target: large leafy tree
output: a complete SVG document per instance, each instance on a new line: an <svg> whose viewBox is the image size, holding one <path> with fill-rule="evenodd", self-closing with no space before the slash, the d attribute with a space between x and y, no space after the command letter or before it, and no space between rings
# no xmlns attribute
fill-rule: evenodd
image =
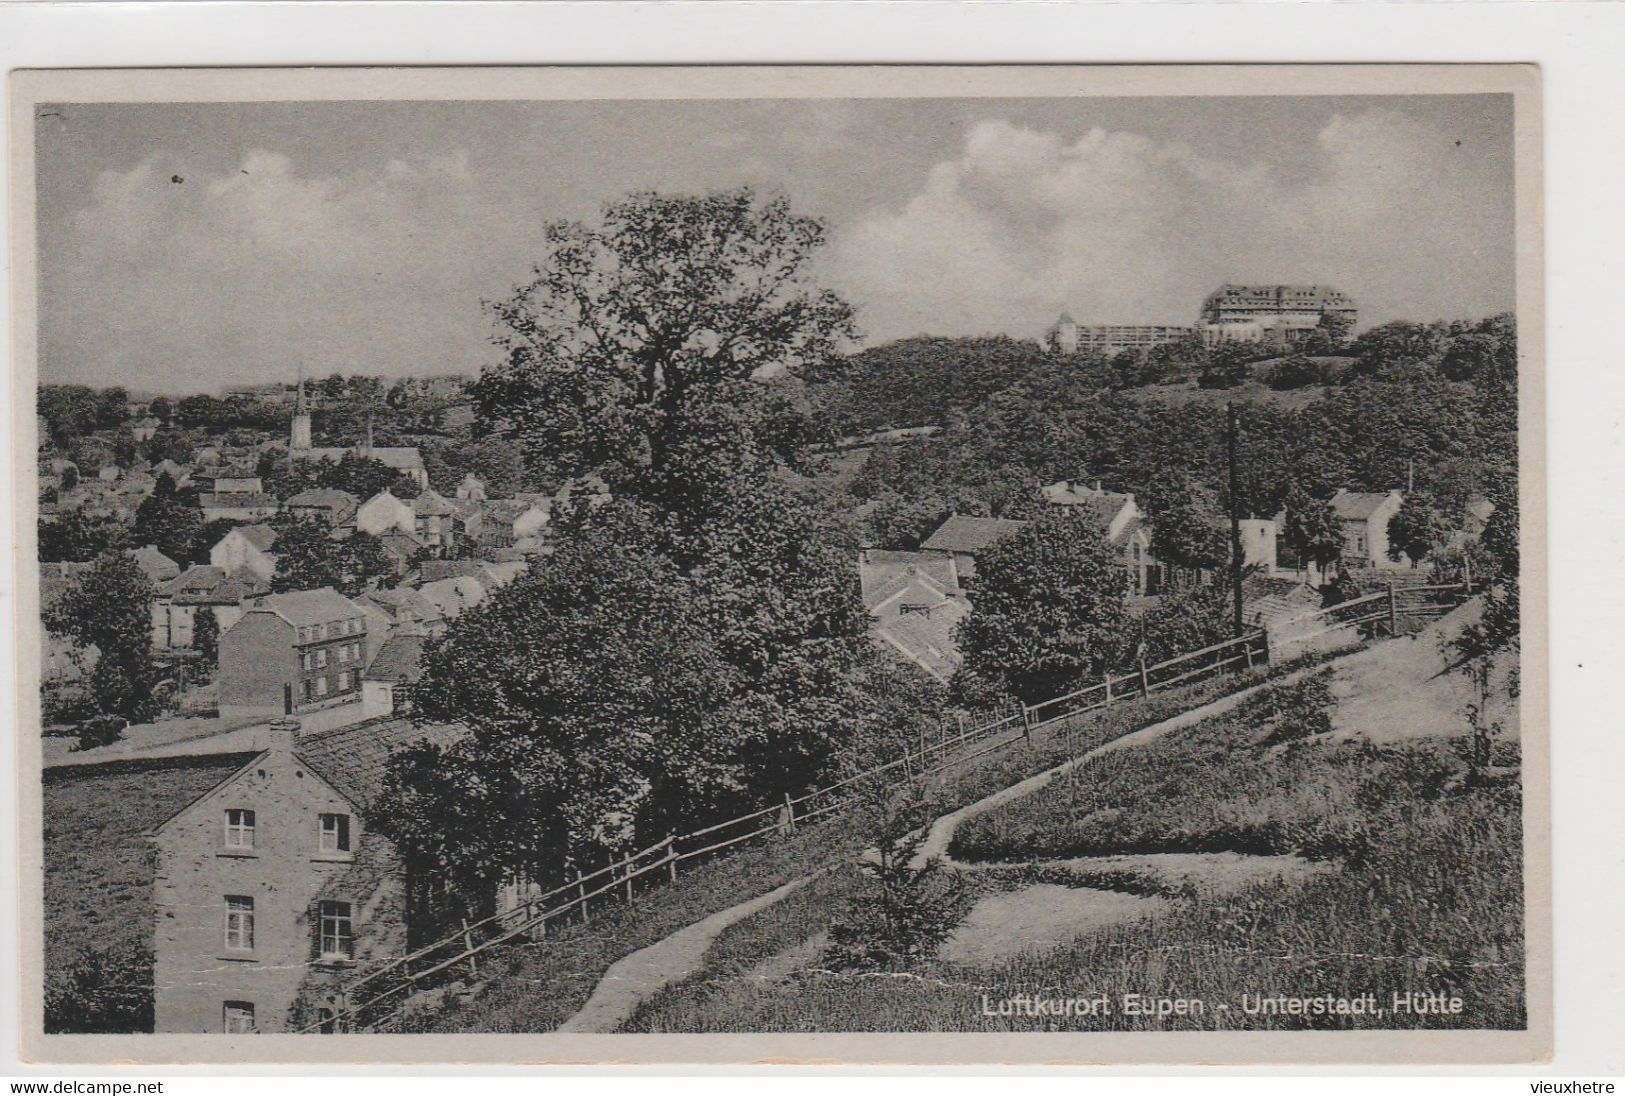
<svg viewBox="0 0 1625 1096"><path fill-rule="evenodd" d="M1313 563L1323 568L1340 558L1344 543L1341 523L1329 500L1315 497L1301 490L1295 490L1287 498L1285 523L1282 532L1283 538L1296 554L1301 562Z"/></svg>
<svg viewBox="0 0 1625 1096"><path fill-rule="evenodd" d="M978 556L974 595L975 612L959 624L959 640L965 661L955 684L967 700L986 700L989 694L1011 696L1029 703L1059 695L1102 673L1118 655L1127 623L1125 603L1130 578L1095 527L1058 509L1017 533L997 542Z"/></svg>
<svg viewBox="0 0 1625 1096"><path fill-rule="evenodd" d="M886 706L871 685L887 668L870 639L853 569L831 513L801 498L780 471L802 458L793 395L796 378L828 368L835 341L851 329L846 304L806 282L805 266L822 230L778 202L738 192L701 198L639 196L610 207L601 228L556 224L535 280L496 310L508 329L506 360L484 373L475 391L487 428L519 442L537 478L597 474L611 487L611 502L562 510L556 517L556 552L456 624L428 653L415 705L428 718L461 723L473 733L463 746L417 754L398 769L401 791L388 825L416 862L434 872L557 875L567 868L814 784L838 767L840 752L858 728L875 725Z"/></svg>
<svg viewBox="0 0 1625 1096"><path fill-rule="evenodd" d="M136 563L122 551L112 551L101 556L46 610L45 623L50 632L71 638L85 648L95 647L99 656L88 681L91 693L101 713L136 723L153 715L157 707L153 694L157 676L151 657L151 584Z"/></svg>
<svg viewBox="0 0 1625 1096"><path fill-rule="evenodd" d="M642 497L671 512L692 510L693 494L752 464L794 459L801 441L795 431L765 430L771 388L830 370L840 341L853 334L850 307L837 296L810 284L807 268L825 233L820 222L794 214L784 198L762 200L746 189L703 196L637 195L607 207L601 227L561 221L546 228L549 255L512 297L495 305L505 359L484 371L472 388L478 413L498 432L519 442L536 470L562 478L596 471L618 496Z"/></svg>
<svg viewBox="0 0 1625 1096"><path fill-rule="evenodd" d="M393 567L374 536L359 532L337 539L322 521L280 517L273 523L278 532L274 548L276 564L271 580L271 588L277 592L332 587L348 597L358 594L376 581L393 573Z"/></svg>
<svg viewBox="0 0 1625 1096"><path fill-rule="evenodd" d="M1426 558L1440 547L1448 535L1449 525L1438 504L1428 496L1420 493L1414 493L1406 497L1388 524L1389 553L1392 558L1408 557L1414 565Z"/></svg>
<svg viewBox="0 0 1625 1096"><path fill-rule="evenodd" d="M1193 480L1185 480L1173 491L1152 517L1152 553L1161 561L1190 575L1202 570L1213 570L1222 566L1229 557L1230 547L1223 517L1211 492L1203 491Z"/></svg>
<svg viewBox="0 0 1625 1096"><path fill-rule="evenodd" d="M158 475L153 493L143 500L137 508L132 533L133 540L139 545L152 545L174 560L184 562L191 558L205 523L201 509L181 497L173 480L166 471Z"/></svg>

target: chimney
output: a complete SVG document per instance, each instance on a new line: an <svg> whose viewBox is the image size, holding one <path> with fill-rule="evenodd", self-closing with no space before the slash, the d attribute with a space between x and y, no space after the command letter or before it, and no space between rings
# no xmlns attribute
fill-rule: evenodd
<svg viewBox="0 0 1625 1096"><path fill-rule="evenodd" d="M296 719L282 718L271 721L265 728L263 745L265 749L277 752L292 752L296 747L300 729L300 722Z"/></svg>

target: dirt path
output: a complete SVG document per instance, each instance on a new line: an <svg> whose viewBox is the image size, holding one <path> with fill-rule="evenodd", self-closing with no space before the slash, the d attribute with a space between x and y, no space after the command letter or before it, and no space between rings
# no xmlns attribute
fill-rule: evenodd
<svg viewBox="0 0 1625 1096"><path fill-rule="evenodd" d="M712 941L727 927L782 900L814 877L807 875L743 903L715 913L621 959L608 968L584 1006L556 1030L563 1032L613 1032L626 1022L641 1003L667 985L700 970Z"/></svg>
<svg viewBox="0 0 1625 1096"><path fill-rule="evenodd" d="M815 877L810 875L713 914L617 961L605 972L586 1004L557 1030L564 1032L613 1032L629 1019L638 1006L664 987L703 968L705 955L714 939L727 927L777 903ZM935 820L911 864L918 868L935 856L953 868L970 867L953 862L947 853L955 831L965 820L1040 790L1058 776L1114 750L1133 747L1231 710L1265 687L1290 682L1343 661L1333 660L1239 691L1131 733Z"/></svg>
<svg viewBox="0 0 1625 1096"><path fill-rule="evenodd" d="M1114 751L1141 745L1234 709L1266 687L1290 683L1327 668L1339 666L1346 659L1336 659L1251 686L1113 740L1060 765L1028 778L939 818L934 822L909 866L917 871L934 858L948 866L962 867L949 856L949 848L957 828L967 820L1039 791L1058 777Z"/></svg>

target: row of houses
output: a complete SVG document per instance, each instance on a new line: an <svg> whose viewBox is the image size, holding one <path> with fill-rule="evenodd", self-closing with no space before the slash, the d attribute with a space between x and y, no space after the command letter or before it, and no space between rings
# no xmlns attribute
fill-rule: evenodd
<svg viewBox="0 0 1625 1096"><path fill-rule="evenodd" d="M857 560L863 601L873 618L876 640L939 681L946 682L962 662L955 637L957 626L972 610L977 555L1029 525L1025 520L955 515L949 516L914 552L860 548ZM1166 566L1153 556L1152 529L1133 495L1064 480L1040 488L1044 500L1052 506L1065 507L1100 536L1126 574L1131 606L1148 604L1166 587ZM1314 587L1332 577L1318 568L1286 568L1281 565L1280 543L1286 515L1241 521L1242 561L1257 577L1253 609L1267 616L1280 607L1320 602ZM1400 492L1360 492L1341 490L1330 501L1343 529L1342 561L1326 571L1347 570L1391 572L1410 570L1411 562L1389 558L1388 524L1404 500Z"/></svg>

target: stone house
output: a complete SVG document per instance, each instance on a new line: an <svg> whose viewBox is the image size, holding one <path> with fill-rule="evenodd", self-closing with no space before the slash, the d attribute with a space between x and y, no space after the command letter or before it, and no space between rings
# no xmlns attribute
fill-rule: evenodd
<svg viewBox="0 0 1625 1096"><path fill-rule="evenodd" d="M278 533L271 526L261 524L235 527L229 531L210 549L210 564L232 575L249 575L268 583L274 575L277 559L274 549Z"/></svg>
<svg viewBox="0 0 1625 1096"><path fill-rule="evenodd" d="M229 575L221 568L210 565L191 566L172 582L158 588L152 604L153 646L157 648L191 648L194 643L194 629L197 612L205 608L211 609L222 634L242 617L244 600L266 593L268 589L264 581L252 575Z"/></svg>
<svg viewBox="0 0 1625 1096"><path fill-rule="evenodd" d="M407 948L407 881L395 848L371 823L393 753L422 740L455 738L457 728L420 728L405 720L384 719L301 737L296 720L277 720L267 728L263 747L227 778L150 831L157 855L154 885L154 1027L160 1033L233 1033L284 1032L331 1022L337 1003L333 992L359 968L401 956Z"/></svg>
<svg viewBox="0 0 1625 1096"><path fill-rule="evenodd" d="M921 545L922 552L952 558L960 581L975 577L975 556L1000 539L1018 532L1029 523L1021 520L976 517L953 514Z"/></svg>
<svg viewBox="0 0 1625 1096"><path fill-rule="evenodd" d="M1383 570L1410 570L1410 561L1404 557L1399 560L1391 559L1389 553L1388 524L1403 502L1403 495L1397 489L1386 492L1359 492L1340 490L1331 498L1331 505L1342 526L1344 543L1340 565L1347 568Z"/></svg>
<svg viewBox="0 0 1625 1096"><path fill-rule="evenodd" d="M231 627L222 631L219 647L218 699L221 718L292 714L358 701L367 651L366 620L360 608L329 587L313 590L295 591L255 598Z"/></svg>
<svg viewBox="0 0 1625 1096"><path fill-rule="evenodd" d="M320 521L330 528L339 528L352 522L358 508L358 498L343 490L327 488L317 488L297 493L283 501L282 510L293 517Z"/></svg>

